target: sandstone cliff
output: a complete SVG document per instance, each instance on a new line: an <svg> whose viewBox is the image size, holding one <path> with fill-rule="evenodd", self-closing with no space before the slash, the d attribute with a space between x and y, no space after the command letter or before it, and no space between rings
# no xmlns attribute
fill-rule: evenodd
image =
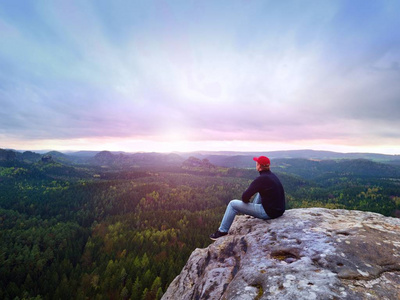
<svg viewBox="0 0 400 300"><path fill-rule="evenodd" d="M171 284L162 299L296 299L400 299L400 219L385 217L375 213L355 211L314 208L289 210L281 218L265 221L246 216L240 216L236 218L229 235L218 240L205 249L196 249L192 254L182 272Z"/></svg>

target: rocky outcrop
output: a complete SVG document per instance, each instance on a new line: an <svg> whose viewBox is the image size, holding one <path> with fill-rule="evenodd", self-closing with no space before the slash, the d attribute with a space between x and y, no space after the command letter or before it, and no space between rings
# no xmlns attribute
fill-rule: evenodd
<svg viewBox="0 0 400 300"><path fill-rule="evenodd" d="M308 299L400 299L400 219L385 217L379 214L359 211L333 210L318 208L288 210L281 218L265 221L246 216L237 217L228 235L218 240L205 249L195 249L181 273L170 285L162 299Z"/></svg>
<svg viewBox="0 0 400 300"><path fill-rule="evenodd" d="M210 162L208 159L199 159L192 156L193 157L190 157L182 163L182 167L185 168L198 168L213 169L216 167L212 164Z"/></svg>

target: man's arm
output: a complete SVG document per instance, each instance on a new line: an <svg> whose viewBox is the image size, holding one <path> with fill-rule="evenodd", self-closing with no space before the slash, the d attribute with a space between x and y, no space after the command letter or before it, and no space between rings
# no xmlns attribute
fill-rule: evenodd
<svg viewBox="0 0 400 300"><path fill-rule="evenodd" d="M246 203L249 203L252 196L258 192L259 192L260 187L259 180L255 179L250 185L246 191L242 193L242 201Z"/></svg>

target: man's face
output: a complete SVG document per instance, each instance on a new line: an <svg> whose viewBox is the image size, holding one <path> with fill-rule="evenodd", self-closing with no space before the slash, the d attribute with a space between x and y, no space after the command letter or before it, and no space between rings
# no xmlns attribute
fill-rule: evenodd
<svg viewBox="0 0 400 300"><path fill-rule="evenodd" d="M257 161L256 163L256 170L259 171L260 171L261 166Z"/></svg>

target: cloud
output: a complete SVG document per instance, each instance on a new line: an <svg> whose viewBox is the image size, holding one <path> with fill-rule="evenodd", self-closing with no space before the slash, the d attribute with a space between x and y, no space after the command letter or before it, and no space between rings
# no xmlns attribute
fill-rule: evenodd
<svg viewBox="0 0 400 300"><path fill-rule="evenodd" d="M375 2L351 1L311 2L305 5L295 1L272 3L263 1L200 3L118 1L74 2L68 1L49 4L30 3L22 7L7 1L0 9L0 39L8 41L0 46L0 135L23 139L62 139L93 138L164 139L174 134L188 140L242 140L290 142L324 140L346 143L390 140L398 144L398 118L400 89L397 83L399 79L400 45L399 21L396 14L400 6L396 1Z"/></svg>

